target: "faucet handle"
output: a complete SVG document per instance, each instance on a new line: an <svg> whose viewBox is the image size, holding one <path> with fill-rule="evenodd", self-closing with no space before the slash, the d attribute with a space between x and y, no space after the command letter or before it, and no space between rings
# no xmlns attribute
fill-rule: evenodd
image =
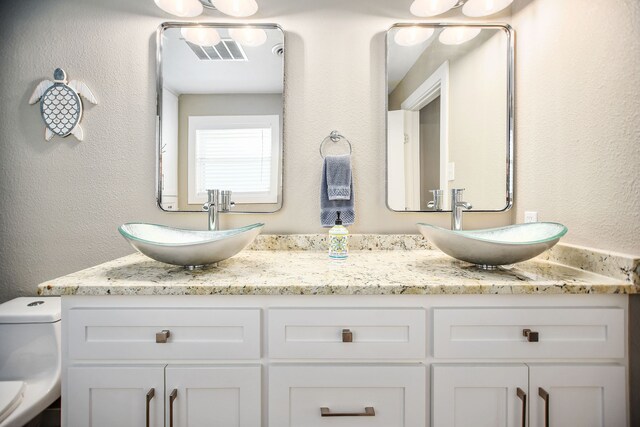
<svg viewBox="0 0 640 427"><path fill-rule="evenodd" d="M232 191L228 190L222 190L220 193L220 211L223 212L228 212L231 208L235 206L235 202L232 201L231 198Z"/></svg>
<svg viewBox="0 0 640 427"><path fill-rule="evenodd" d="M202 209L203 211L207 212L218 203L219 191L218 189L207 189L208 201L203 204Z"/></svg>
<svg viewBox="0 0 640 427"><path fill-rule="evenodd" d="M432 190L428 190L433 194L433 200L427 203L427 207L431 209L440 210L442 209L442 202L443 190L441 189L436 189Z"/></svg>

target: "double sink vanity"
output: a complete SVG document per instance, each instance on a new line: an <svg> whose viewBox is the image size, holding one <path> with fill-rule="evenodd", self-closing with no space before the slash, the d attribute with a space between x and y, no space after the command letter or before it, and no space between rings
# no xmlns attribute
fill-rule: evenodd
<svg viewBox="0 0 640 427"><path fill-rule="evenodd" d="M330 260L326 253L326 236L317 235L259 236L248 249L216 265L193 270L156 262L138 253L44 283L38 288L41 295L63 295L63 394L64 420L67 426L149 425L154 426L201 426L214 420L224 426L432 426L469 425L480 426L592 426L623 426L627 424L628 294L639 292L638 260L560 244L533 260L489 271L455 260L433 248L427 240L415 235L353 235L348 260Z"/></svg>
<svg viewBox="0 0 640 427"><path fill-rule="evenodd" d="M284 68L284 32L276 25L251 24L265 35L261 46L241 45L228 36L236 24L166 23L158 30L158 206L169 212L209 210L209 230L183 230L141 223L124 224L119 231L141 254L133 254L41 284L37 291L44 296L62 295L63 425L68 427L129 426L321 427L334 426L400 427L487 427L628 426L629 379L628 295L640 292L639 259L557 243L567 229L556 223L529 224L500 229L467 231L462 228L462 211L503 212L513 205L513 29L499 24L397 24L387 34L386 118L387 122L387 207L398 212L453 212L452 231L420 223L422 235L351 235L349 258L335 261L327 258L327 235L259 235L262 222L233 230L217 230L219 212L267 213L282 207ZM220 41L214 46L193 44L182 30L196 27L215 31ZM342 149L339 138L326 149Z"/></svg>

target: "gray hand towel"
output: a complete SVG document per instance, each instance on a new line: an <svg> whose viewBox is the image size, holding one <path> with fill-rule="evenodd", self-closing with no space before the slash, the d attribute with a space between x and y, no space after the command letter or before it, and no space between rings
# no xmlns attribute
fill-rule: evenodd
<svg viewBox="0 0 640 427"><path fill-rule="evenodd" d="M344 155L326 156L325 160L326 168L327 189L328 199L331 200L349 200L351 197L351 155Z"/></svg>
<svg viewBox="0 0 640 427"><path fill-rule="evenodd" d="M321 190L321 223L323 227L333 227L337 218L337 212L340 211L343 225L350 225L354 223L355 219L354 197L353 186L353 180L350 172L349 175L349 200L330 200L328 193L328 175L327 171L335 157L346 157L344 156L327 156L323 163ZM350 167L350 158L348 162Z"/></svg>

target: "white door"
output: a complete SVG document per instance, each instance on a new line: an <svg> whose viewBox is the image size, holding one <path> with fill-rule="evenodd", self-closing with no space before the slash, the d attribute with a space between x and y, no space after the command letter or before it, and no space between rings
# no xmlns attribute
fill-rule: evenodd
<svg viewBox="0 0 640 427"><path fill-rule="evenodd" d="M569 426L592 427L615 427L627 425L627 418L625 384L625 366L615 365L532 365L530 367L530 392L531 396L530 427L558 427Z"/></svg>
<svg viewBox="0 0 640 427"><path fill-rule="evenodd" d="M164 364L155 366L88 366L68 368L66 404L67 411L65 415L67 427L112 427L116 426L145 427L164 427Z"/></svg>
<svg viewBox="0 0 640 427"><path fill-rule="evenodd" d="M526 419L526 404L528 384L528 370L526 364L504 365L481 364L475 365L462 364L440 365L435 363L432 367L432 427L524 427Z"/></svg>
<svg viewBox="0 0 640 427"><path fill-rule="evenodd" d="M387 128L387 202L390 208L396 210L403 210L407 207L405 199L405 150L404 113L402 110L388 111Z"/></svg>
<svg viewBox="0 0 640 427"><path fill-rule="evenodd" d="M166 369L166 379L167 427L259 427L261 422L261 370L259 366L186 366L169 365Z"/></svg>

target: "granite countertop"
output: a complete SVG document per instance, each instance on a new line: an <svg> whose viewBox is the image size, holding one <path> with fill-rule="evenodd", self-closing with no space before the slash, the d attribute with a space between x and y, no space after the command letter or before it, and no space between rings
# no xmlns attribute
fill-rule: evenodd
<svg viewBox="0 0 640 427"><path fill-rule="evenodd" d="M627 294L640 293L640 286L637 282L637 259L630 259L631 270L612 278L591 272L606 270L597 259L589 258L587 264L598 267L590 271L554 262L553 253L522 263L489 271L453 259L413 236L382 237L378 239L354 236L352 243L358 250L352 251L346 260L331 260L324 251L317 250L323 246L320 238L261 236L251 248L219 264L192 271L154 261L141 254L130 255L40 284L37 291L41 295L355 295L448 294ZM565 248L558 250L563 260L575 258ZM625 263L613 255L606 259ZM379 250L380 246L392 250ZM609 269L621 269L617 265Z"/></svg>

